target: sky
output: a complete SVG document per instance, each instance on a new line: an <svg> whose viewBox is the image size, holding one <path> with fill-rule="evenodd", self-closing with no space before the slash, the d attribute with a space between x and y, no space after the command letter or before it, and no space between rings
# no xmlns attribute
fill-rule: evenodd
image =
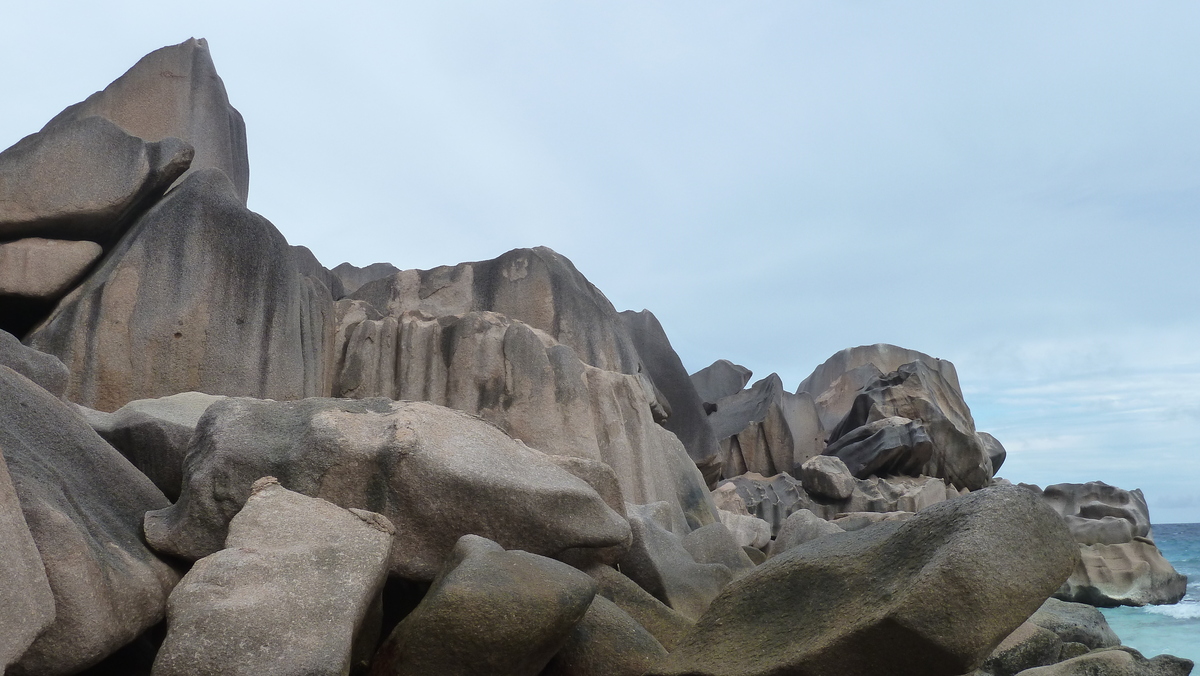
<svg viewBox="0 0 1200 676"><path fill-rule="evenodd" d="M45 1L5 7L0 35L0 148L36 131L61 109L106 86L149 51L193 37L206 37L233 104L246 118L251 168L250 207L270 219L292 243L308 246L326 266L386 261L407 269L493 258L511 248L546 245L567 256L620 309L651 309L690 372L725 357L794 387L828 356L845 347L886 341L954 361L979 429L993 433L1010 452L1001 477L1039 484L1096 480L1145 491L1154 523L1200 522L1200 91L1200 4L1183 2L586 2L207 2L200 6L134 0L99 3Z"/></svg>

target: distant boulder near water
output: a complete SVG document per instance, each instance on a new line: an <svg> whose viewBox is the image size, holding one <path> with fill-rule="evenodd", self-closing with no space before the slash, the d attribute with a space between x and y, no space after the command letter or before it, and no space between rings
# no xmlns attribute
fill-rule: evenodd
<svg viewBox="0 0 1200 676"><path fill-rule="evenodd" d="M619 312L568 258L543 246L500 252L494 258L418 270L388 263L325 267L312 250L289 244L275 225L246 207L250 176L243 119L230 103L204 40L161 48L0 156L0 672L17 676L79 674L460 674L464 676L831 675L1187 674L1192 664L1166 655L1145 659L1119 641L1092 605L1170 603L1186 584L1157 551L1143 494L1098 484L1017 487L995 475L1006 457L1002 442L976 428L952 362L886 343L849 348L832 355L792 392L774 372L761 378L725 359L689 375L662 324L649 310Z"/></svg>

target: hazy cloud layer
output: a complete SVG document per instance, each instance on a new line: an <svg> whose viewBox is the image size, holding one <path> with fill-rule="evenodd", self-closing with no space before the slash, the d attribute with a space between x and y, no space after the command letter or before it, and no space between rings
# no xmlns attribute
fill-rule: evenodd
<svg viewBox="0 0 1200 676"><path fill-rule="evenodd" d="M152 49L193 36L207 37L231 98L247 119L252 167L250 205L326 263L389 261L404 268L489 258L514 247L546 244L566 255L620 308L650 308L659 316L689 369L726 357L795 385L821 360L843 347L883 340L954 360L981 428L993 431L1010 450L1007 478L1042 483L1096 479L1146 490L1156 521L1200 521L1200 274L1200 90L1195 85L1200 5L1097 3L381 3L246 5L213 1L200 10L132 0L103 6L18 2L0 24L0 146L7 146L115 77Z"/></svg>

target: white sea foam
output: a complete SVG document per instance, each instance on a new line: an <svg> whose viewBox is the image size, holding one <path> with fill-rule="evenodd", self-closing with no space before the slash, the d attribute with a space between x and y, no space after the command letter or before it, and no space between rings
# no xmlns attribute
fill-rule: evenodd
<svg viewBox="0 0 1200 676"><path fill-rule="evenodd" d="M1173 605L1151 606L1142 608L1148 613L1167 616L1175 619L1184 620L1200 619L1200 603L1188 603L1186 602Z"/></svg>

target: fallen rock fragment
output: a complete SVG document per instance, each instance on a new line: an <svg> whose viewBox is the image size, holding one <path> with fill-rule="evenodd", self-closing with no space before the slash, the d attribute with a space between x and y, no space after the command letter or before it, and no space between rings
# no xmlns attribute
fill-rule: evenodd
<svg viewBox="0 0 1200 676"><path fill-rule="evenodd" d="M180 575L146 548L141 537L141 520L146 511L164 507L169 503L160 491L59 399L9 368L0 366L0 445L28 530L37 548L54 600L54 622L40 634L7 673L45 675L72 674L98 662L162 619L168 594Z"/></svg>
<svg viewBox="0 0 1200 676"><path fill-rule="evenodd" d="M933 506L904 523L885 523L853 533L831 535L788 550L726 587L663 666L650 672L657 675L758 674L817 674L953 676L971 671L1029 616L1073 569L1076 549L1062 520L1030 492L1014 487L996 487Z"/></svg>
<svg viewBox="0 0 1200 676"><path fill-rule="evenodd" d="M497 676L537 676L568 640L575 625L584 617L594 599L597 585L589 576L561 562L521 551L506 551L493 541L467 534L459 540L422 602L399 624L378 650L371 667L370 676L473 676L486 673Z"/></svg>
<svg viewBox="0 0 1200 676"><path fill-rule="evenodd" d="M984 661L981 672L990 676L1013 676L1028 669L1057 663L1061 657L1063 642L1057 634L1032 623L1024 622L997 647Z"/></svg>
<svg viewBox="0 0 1200 676"><path fill-rule="evenodd" d="M811 495L836 500L845 500L852 496L856 487L854 477L844 462L838 457L827 455L811 457L800 466L798 474L804 488Z"/></svg>
<svg viewBox="0 0 1200 676"><path fill-rule="evenodd" d="M184 468L184 488L176 505L145 514L145 538L156 550L194 560L223 548L228 524L249 496L251 483L260 476L275 475L286 488L345 507L382 513L395 526L397 543L392 553L391 573L413 580L432 580L460 537L469 533L480 534L512 547L552 557L568 549L584 550L628 546L630 526L586 483L562 469L544 455L512 439L494 426L458 411L422 402L397 402L383 399L349 400L315 398L289 402L228 397L211 405L199 422Z"/></svg>
<svg viewBox="0 0 1200 676"><path fill-rule="evenodd" d="M353 664L354 646L364 638L364 626L371 606L377 602L387 575L394 531L387 519L375 513L341 508L285 489L271 476L253 483L251 496L231 522L224 549L196 562L172 593L168 602L168 633L154 664L154 676L209 674L289 674L338 675L366 665ZM372 651L379 635L377 626L373 635L366 631Z"/></svg>
<svg viewBox="0 0 1200 676"><path fill-rule="evenodd" d="M1087 604L1067 602L1052 597L1046 600L1040 608L1029 618L1029 622L1056 633L1064 643L1080 643L1091 649L1114 647L1120 645L1120 640L1110 627L1104 616L1096 607Z"/></svg>
<svg viewBox="0 0 1200 676"><path fill-rule="evenodd" d="M575 625L566 642L539 676L642 676L652 667L667 656L667 652L655 638L618 606L601 595L597 595L583 618Z"/></svg>
<svg viewBox="0 0 1200 676"><path fill-rule="evenodd" d="M101 255L102 249L98 243L87 241L71 241L36 238L28 238L0 245L0 296L13 296L44 301L52 301L61 298Z"/></svg>

